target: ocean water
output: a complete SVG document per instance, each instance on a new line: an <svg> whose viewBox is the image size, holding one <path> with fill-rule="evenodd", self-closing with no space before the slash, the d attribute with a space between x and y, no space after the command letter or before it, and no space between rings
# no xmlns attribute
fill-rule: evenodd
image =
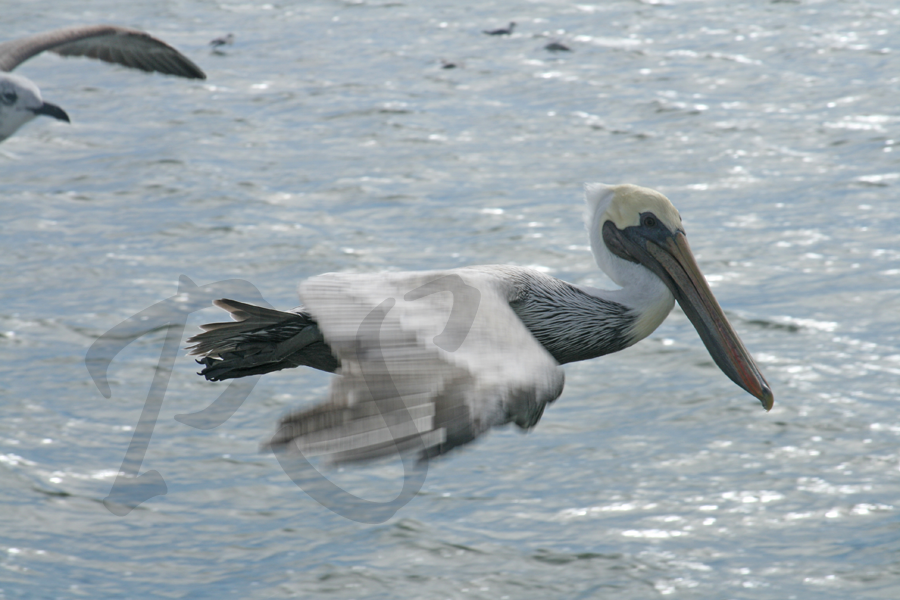
<svg viewBox="0 0 900 600"><path fill-rule="evenodd" d="M887 599L900 597L900 290L898 105L900 9L890 2L549 1L244 3L189 0L138 3L50 1L2 6L2 40L72 24L110 22L143 28L181 49L209 74L203 83L150 75L92 61L41 55L17 68L72 117L72 125L38 118L0 148L0 598L546 598ZM497 263L535 266L568 281L601 287L612 285L592 261L581 220L583 181L641 184L665 192L681 212L692 248L723 307L773 387L776 405L769 414L719 372L679 308L650 338L619 354L567 367L566 390L528 435L505 428L430 464L421 491L392 517L373 525L341 517L295 485L272 455L258 450L281 414L324 398L330 377L306 369L263 376L232 416L211 430L196 429L174 418L206 408L226 387L199 379L194 362L180 351L170 372L159 360L167 330L150 319L144 329L131 317L176 295L182 275L201 286L242 279L278 308L294 307L298 281L325 271L413 270ZM103 504L123 463L155 376L171 376L140 470L157 471L168 489L120 517ZM384 502L399 494L404 472L396 463L322 471L363 498ZM135 324L135 336L109 366L110 398L104 398L84 364L90 345L122 322ZM223 314L210 307L186 315L185 337ZM230 31L237 41L217 54L206 43ZM516 21L510 38L480 33ZM555 39L573 50L555 55L543 47Z"/></svg>

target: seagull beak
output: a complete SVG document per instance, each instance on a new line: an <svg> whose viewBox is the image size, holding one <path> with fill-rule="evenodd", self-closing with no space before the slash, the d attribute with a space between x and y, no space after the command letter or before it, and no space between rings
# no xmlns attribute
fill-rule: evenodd
<svg viewBox="0 0 900 600"><path fill-rule="evenodd" d="M43 102L41 106L31 111L36 115L43 115L52 117L63 121L70 122L69 117L65 111L58 106L50 103Z"/></svg>
<svg viewBox="0 0 900 600"><path fill-rule="evenodd" d="M729 378L759 400L767 411L773 407L774 399L771 389L750 355L726 318L697 264L683 232L677 231L673 234L662 239L647 240L645 249L652 259L646 266L663 279L698 332L714 361Z"/></svg>

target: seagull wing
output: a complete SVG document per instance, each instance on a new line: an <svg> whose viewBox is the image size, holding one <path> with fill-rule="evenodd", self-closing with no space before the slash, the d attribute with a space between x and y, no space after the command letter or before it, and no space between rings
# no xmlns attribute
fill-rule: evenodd
<svg viewBox="0 0 900 600"><path fill-rule="evenodd" d="M362 460L400 452L417 452L423 457L441 454L456 446L467 443L494 426L512 422L526 429L538 423L545 406L561 394L564 381L563 369L535 339L511 309L508 301L516 294L513 283L491 270L463 269L451 271L377 274L326 274L309 280L299 286L301 299L341 364L327 403L285 416L269 445L274 448L293 442L306 456L325 455L333 462Z"/></svg>
<svg viewBox="0 0 900 600"><path fill-rule="evenodd" d="M48 50L63 56L84 56L141 70L197 79L205 79L206 75L196 64L168 44L142 31L111 25L90 25L63 28L37 34L23 38L0 43L0 71L8 72L35 55Z"/></svg>

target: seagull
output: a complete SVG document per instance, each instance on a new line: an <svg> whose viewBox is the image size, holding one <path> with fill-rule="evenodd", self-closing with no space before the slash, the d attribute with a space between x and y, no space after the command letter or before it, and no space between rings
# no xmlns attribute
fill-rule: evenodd
<svg viewBox="0 0 900 600"><path fill-rule="evenodd" d="M206 79L204 72L185 56L164 42L142 31L113 25L88 25L62 28L0 43L0 142L11 136L20 127L40 114L70 122L68 115L60 106L43 101L39 88L25 77L10 74L19 64L48 49L62 56L85 56L150 72L156 71L161 73L196 79Z"/></svg>
<svg viewBox="0 0 900 600"><path fill-rule="evenodd" d="M209 42L209 45L213 47L214 51L217 51L220 47L233 44L235 37L233 33L228 33L227 35L221 36L214 39Z"/></svg>
<svg viewBox="0 0 900 600"><path fill-rule="evenodd" d="M489 35L497 36L506 35L511 35L516 25L516 22L510 22L507 28L500 28L492 30L484 30L483 33Z"/></svg>
<svg viewBox="0 0 900 600"><path fill-rule="evenodd" d="M715 299L690 250L679 213L662 193L633 185L587 184L585 222L595 262L621 289L607 290L571 284L531 268L502 265L479 266L437 271L365 274L333 273L313 277L299 285L301 307L285 312L225 299L213 303L231 313L234 322L208 324L187 341L207 380L217 381L302 366L336 373L325 403L285 415L267 446L273 450L298 450L308 457L322 455L331 463L366 460L413 450L422 458L436 456L474 440L494 427L512 423L527 431L538 423L546 406L562 394L564 379L562 365L619 351L647 337L662 323L677 301L698 332L715 363L734 382L759 400L766 410L773 408L773 392Z"/></svg>

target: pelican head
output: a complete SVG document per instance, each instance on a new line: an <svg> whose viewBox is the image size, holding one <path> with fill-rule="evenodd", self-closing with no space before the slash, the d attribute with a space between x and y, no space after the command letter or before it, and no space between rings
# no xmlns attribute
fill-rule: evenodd
<svg viewBox="0 0 900 600"><path fill-rule="evenodd" d="M659 298L655 305L666 307L663 316L653 315L652 331L672 306L672 296L677 301L696 329L716 364L733 381L759 400L767 410L772 408L774 400L771 389L750 355L726 318L703 276L689 247L679 213L668 199L657 191L632 185L587 184L586 189L587 212L586 220L593 252L600 267L620 286L646 288L645 294ZM658 283L664 284L667 294Z"/></svg>

